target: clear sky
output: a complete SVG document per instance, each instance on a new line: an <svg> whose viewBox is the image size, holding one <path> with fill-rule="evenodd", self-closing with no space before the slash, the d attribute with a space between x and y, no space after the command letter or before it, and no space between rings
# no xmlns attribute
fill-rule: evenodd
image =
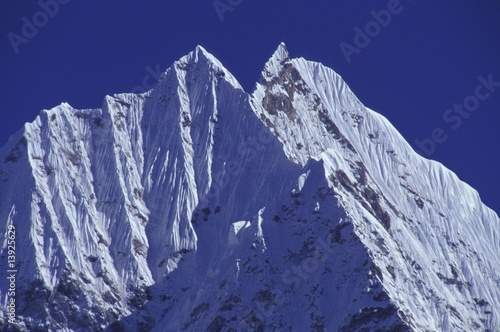
<svg viewBox="0 0 500 332"><path fill-rule="evenodd" d="M35 118L41 109L54 107L64 101L77 108L100 108L104 95L143 89L151 85L158 69L164 70L173 62L200 44L217 57L236 77L247 91L251 92L264 64L281 41L286 43L291 55L321 62L337 71L365 105L386 116L410 143L425 155L442 163L457 173L460 178L477 189L486 204L500 213L500 177L498 173L500 158L500 74L500 0L432 0L349 1L305 0L301 1L213 0L197 1L193 0L95 1L58 0L24 1L5 0L0 2L0 87L1 95L0 145L4 144L10 135Z"/></svg>

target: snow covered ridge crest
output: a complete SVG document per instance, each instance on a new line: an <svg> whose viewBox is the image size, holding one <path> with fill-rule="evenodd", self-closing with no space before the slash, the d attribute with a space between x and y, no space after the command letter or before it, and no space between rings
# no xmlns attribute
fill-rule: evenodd
<svg viewBox="0 0 500 332"><path fill-rule="evenodd" d="M338 74L319 63L291 57L282 43L265 65L254 92L249 95L215 57L199 46L167 69L153 89L144 93L106 96L101 109L76 110L66 103L44 112L12 137L0 151L0 261L0 300L2 329L70 331L129 330L160 331L199 330L220 331L308 330L325 331L455 331L500 330L500 237L498 216L481 202L478 193L438 163L420 157L385 118L362 105ZM15 227L15 259L11 259L9 231ZM9 324L10 300L15 299L15 320ZM15 297L9 292L11 274L15 275Z"/></svg>

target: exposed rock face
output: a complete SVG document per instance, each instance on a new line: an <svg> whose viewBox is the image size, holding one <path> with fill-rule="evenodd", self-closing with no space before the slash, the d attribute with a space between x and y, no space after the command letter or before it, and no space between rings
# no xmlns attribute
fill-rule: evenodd
<svg viewBox="0 0 500 332"><path fill-rule="evenodd" d="M157 87L145 93L107 96L101 109L77 110L66 104L45 111L15 135L0 151L0 229L13 225L16 231L16 325L9 324L5 313L8 284L6 268L0 271L0 292L4 329L53 330L229 331L306 330L323 331L464 331L498 329L500 310L500 220L494 212L482 204L477 193L440 164L419 157L384 117L364 107L334 70L303 59L291 59L282 43L267 63L255 91L249 96L219 61L200 47L173 64L163 75ZM2 267L8 264L6 238L2 238L0 256Z"/></svg>

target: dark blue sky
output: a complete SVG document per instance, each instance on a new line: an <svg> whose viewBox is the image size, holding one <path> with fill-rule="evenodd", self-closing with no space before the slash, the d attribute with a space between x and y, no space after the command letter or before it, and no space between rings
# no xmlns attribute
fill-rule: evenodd
<svg viewBox="0 0 500 332"><path fill-rule="evenodd" d="M1 95L0 146L26 122L32 121L41 109L53 107L64 101L78 108L100 108L104 95L139 90L149 71L162 70L200 44L217 57L237 78L247 91L251 92L263 66L281 40L285 42L292 56L318 61L333 68L343 77L363 103L386 116L413 146L417 147L415 140L426 142L427 155L455 171L460 178L476 188L487 205L500 212L500 177L497 172L500 159L500 86L477 88L480 83L479 76L500 83L500 0L431 0L374 1L362 0L349 3L323 0L285 1L218 0L223 19L216 11L212 0L202 1L129 1L61 0L57 12L50 16L43 13L43 6L35 1L3 0L0 5L0 87ZM372 12L392 9L391 21L383 26L369 22L375 20ZM340 47L342 42L358 48L348 62ZM361 30L369 29L370 41L355 39L355 27ZM446 139L432 147L428 140L438 127L435 140ZM469 110L453 111L454 103L458 107L465 102ZM30 31L28 25L38 23L37 31ZM50 4L56 0L41 0Z"/></svg>

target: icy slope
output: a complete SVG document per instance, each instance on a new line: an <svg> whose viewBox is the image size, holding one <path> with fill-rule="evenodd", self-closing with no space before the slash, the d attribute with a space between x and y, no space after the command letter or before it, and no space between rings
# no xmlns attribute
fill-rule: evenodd
<svg viewBox="0 0 500 332"><path fill-rule="evenodd" d="M142 187L134 163L127 155L131 154L129 139L123 138L112 119L116 104L109 97L103 110L88 110L78 111L65 104L49 111L45 111L32 123L25 126L23 136L14 148L19 150L19 157L10 159L2 165L3 172L10 174L2 185L1 214L4 230L7 222L16 226L17 240L16 262L18 267L17 284L18 313L35 321L32 329L40 322L49 322L53 326L67 326L72 329L84 324L99 323L116 318L130 311L126 300L144 292L144 287L154 282L146 263L147 243L143 215L147 215L148 211L141 197L135 193ZM2 297L5 298L4 287L2 283ZM73 317L68 323L66 317Z"/></svg>
<svg viewBox="0 0 500 332"><path fill-rule="evenodd" d="M143 94L123 94L106 97L100 110L76 110L66 104L42 112L33 123L29 123L0 150L0 229L15 224L17 235L17 315L20 329L86 330L110 330L199 331L305 330L327 331L379 330L456 331L494 330L499 326L500 304L499 216L482 204L477 193L440 164L418 157L385 118L364 107L335 72L316 62L290 58L282 43L267 63L252 95L247 94L219 61L200 47L173 64L163 75L157 87ZM0 270L0 306L6 305L6 269ZM0 258L6 266L6 241L2 237Z"/></svg>
<svg viewBox="0 0 500 332"><path fill-rule="evenodd" d="M353 222L357 234L369 250L376 265L381 269L385 287L402 312L401 317L417 330L471 331L490 326L499 326L500 241L498 215L481 203L478 193L461 181L451 172L438 163L424 159L417 155L384 117L364 107L335 72L321 64L300 59L289 59L285 46L281 44L266 66L253 97L253 104L257 113L281 141L289 158L303 164L310 158L320 158L325 162L328 179Z"/></svg>

